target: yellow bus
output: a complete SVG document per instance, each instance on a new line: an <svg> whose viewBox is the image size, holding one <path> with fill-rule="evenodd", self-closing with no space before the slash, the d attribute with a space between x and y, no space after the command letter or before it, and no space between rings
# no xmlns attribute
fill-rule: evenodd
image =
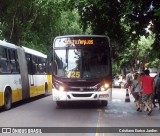
<svg viewBox="0 0 160 136"><path fill-rule="evenodd" d="M5 110L11 109L12 103L25 99L26 99L43 94L46 94L52 90L52 79L51 75L48 75L46 71L46 64L47 56L44 54L35 50L27 48L28 47L20 47L10 43L4 41L0 41L0 107L4 107Z"/></svg>

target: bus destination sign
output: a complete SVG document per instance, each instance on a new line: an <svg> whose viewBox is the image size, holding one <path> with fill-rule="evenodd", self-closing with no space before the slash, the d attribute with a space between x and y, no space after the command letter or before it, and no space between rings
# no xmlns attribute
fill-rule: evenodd
<svg viewBox="0 0 160 136"><path fill-rule="evenodd" d="M77 40L65 40L64 42L65 44L74 45L93 45L94 43L94 41L92 40L84 40L81 39Z"/></svg>

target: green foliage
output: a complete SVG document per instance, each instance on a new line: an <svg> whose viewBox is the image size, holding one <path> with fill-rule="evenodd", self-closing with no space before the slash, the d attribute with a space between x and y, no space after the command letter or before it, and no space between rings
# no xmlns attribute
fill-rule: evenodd
<svg viewBox="0 0 160 136"><path fill-rule="evenodd" d="M160 59L156 58L148 64L148 67L151 68L158 68L160 65Z"/></svg>
<svg viewBox="0 0 160 136"><path fill-rule="evenodd" d="M52 44L54 37L59 35L74 34L80 34L82 33L82 29L80 28L79 19L80 18L78 12L75 10L71 11L70 9L66 10L67 8L66 6L68 2L67 0L54 0L56 1L50 0L20 0L22 1L16 0L6 0L4 1L0 1L0 37L1 39L5 39L9 42L19 45L27 46L44 52L47 52Z"/></svg>
<svg viewBox="0 0 160 136"><path fill-rule="evenodd" d="M61 12L61 14L57 27L59 34L60 35L69 35L80 34L82 33L82 29L80 27L79 20L80 18L77 11L75 10L71 11L65 11Z"/></svg>
<svg viewBox="0 0 160 136"><path fill-rule="evenodd" d="M157 39L157 36L160 32L160 2L151 0L119 0L121 1L113 0L109 0L105 1L99 0L94 1L90 0L83 0L75 2L78 8L83 26L84 30L89 26L90 26L94 34L105 34L109 36L111 40L112 53L113 57L113 62L116 66L117 64L121 67L126 66L137 68L137 60L143 63L142 65L147 62L152 63L154 58L160 56L159 50L160 48L160 43ZM140 37L143 36L148 37L151 33L154 34L154 37L150 36L148 39ZM145 30L148 26L148 31Z"/></svg>
<svg viewBox="0 0 160 136"><path fill-rule="evenodd" d="M113 63L112 66L112 73L120 73L121 71L121 67L118 67L120 66L115 63Z"/></svg>
<svg viewBox="0 0 160 136"><path fill-rule="evenodd" d="M149 37L145 38L145 36L140 37L140 40L136 43L131 43L131 44L130 48L126 48L125 51L125 53L120 54L121 59L120 61L120 65L123 66L127 66L127 64L130 68L131 67L135 70L139 69L139 67L144 67L145 63L152 62L153 62L152 57L151 59L152 54L150 53L152 49L152 45L154 41L154 35L150 35Z"/></svg>
<svg viewBox="0 0 160 136"><path fill-rule="evenodd" d="M54 37L59 35L78 34L100 34L109 36L111 40L112 53L113 59L113 70L119 71L121 67L131 67L136 68L140 65L145 65L146 62L151 66L157 66L159 62L160 51L160 41L158 40L158 36L160 32L160 2L157 0L109 0L106 1L102 0L95 0L97 1L89 0L0 0L0 39L5 39L10 42L18 45L22 45L30 47L44 52L48 52L49 48L52 44ZM141 64L136 64L138 60ZM148 31L145 30L148 26Z"/></svg>

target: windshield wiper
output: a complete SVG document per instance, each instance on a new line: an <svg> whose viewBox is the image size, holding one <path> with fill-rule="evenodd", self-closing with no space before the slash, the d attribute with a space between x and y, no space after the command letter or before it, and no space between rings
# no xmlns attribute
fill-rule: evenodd
<svg viewBox="0 0 160 136"><path fill-rule="evenodd" d="M68 50L70 49L66 48L66 60L67 66L66 66L68 69Z"/></svg>

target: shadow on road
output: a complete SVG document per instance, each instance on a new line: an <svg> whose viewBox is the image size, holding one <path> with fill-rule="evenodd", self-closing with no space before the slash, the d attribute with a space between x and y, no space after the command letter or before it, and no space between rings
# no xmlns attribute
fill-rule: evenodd
<svg viewBox="0 0 160 136"><path fill-rule="evenodd" d="M50 94L46 95L48 96L44 95L41 95L34 97L23 100L13 103L11 109L13 109L22 105L35 101L46 97L52 95ZM5 111L3 107L0 108L0 113L4 111Z"/></svg>
<svg viewBox="0 0 160 136"><path fill-rule="evenodd" d="M103 108L103 106L100 106L102 105L98 102L90 101L75 101L73 102L66 102L63 106L59 107L57 105L57 109L92 109Z"/></svg>

